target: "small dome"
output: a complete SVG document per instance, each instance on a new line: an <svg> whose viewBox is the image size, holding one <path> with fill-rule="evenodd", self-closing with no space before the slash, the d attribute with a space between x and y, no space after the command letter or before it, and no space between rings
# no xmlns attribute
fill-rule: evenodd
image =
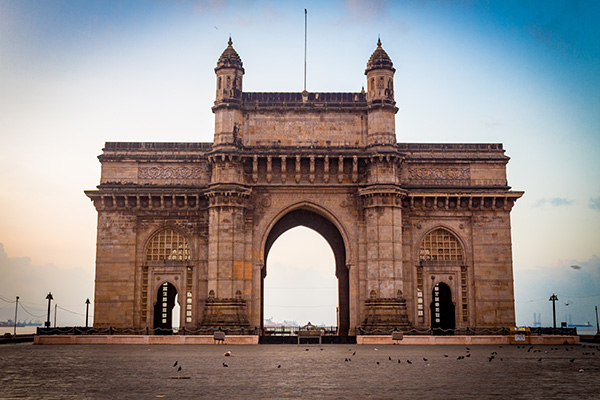
<svg viewBox="0 0 600 400"><path fill-rule="evenodd" d="M390 58L383 48L382 48L380 39L378 38L377 47L371 56L367 64L367 69L365 70L365 74L374 69L390 69L395 71L393 64Z"/></svg>
<svg viewBox="0 0 600 400"><path fill-rule="evenodd" d="M224 68L234 68L243 69L243 65L242 61L240 57L236 51L232 46L233 43L230 36L228 43L228 47L224 50L219 59L215 71Z"/></svg>

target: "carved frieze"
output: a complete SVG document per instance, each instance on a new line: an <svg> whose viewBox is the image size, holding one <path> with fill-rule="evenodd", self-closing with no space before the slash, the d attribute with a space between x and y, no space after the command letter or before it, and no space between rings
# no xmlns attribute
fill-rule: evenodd
<svg viewBox="0 0 600 400"><path fill-rule="evenodd" d="M411 184L432 185L451 185L455 186L468 185L470 184L470 172L469 168L458 168L454 167L448 168L442 167L436 168L421 167L417 168L409 168L408 171L409 175L408 178Z"/></svg>
<svg viewBox="0 0 600 400"><path fill-rule="evenodd" d="M206 167L190 167L186 166L170 167L152 166L150 167L138 167L138 175L139 179L144 180L160 179L177 180L200 179L206 172Z"/></svg>

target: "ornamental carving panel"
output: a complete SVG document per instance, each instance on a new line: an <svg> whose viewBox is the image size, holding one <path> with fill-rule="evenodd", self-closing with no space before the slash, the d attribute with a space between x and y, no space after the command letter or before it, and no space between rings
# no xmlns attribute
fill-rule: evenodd
<svg viewBox="0 0 600 400"><path fill-rule="evenodd" d="M425 168L408 168L410 183L414 184L433 185L470 185L470 172L469 168Z"/></svg>
<svg viewBox="0 0 600 400"><path fill-rule="evenodd" d="M206 176L207 170L205 166L201 167L190 167L186 166L170 167L153 166L149 167L138 167L138 178L141 180L163 180L176 181L197 180Z"/></svg>

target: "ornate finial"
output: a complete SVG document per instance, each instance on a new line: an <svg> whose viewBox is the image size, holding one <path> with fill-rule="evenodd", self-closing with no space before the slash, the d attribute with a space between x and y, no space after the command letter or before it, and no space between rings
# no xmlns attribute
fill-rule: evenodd
<svg viewBox="0 0 600 400"><path fill-rule="evenodd" d="M229 36L228 45L231 46L232 46L233 43L231 37L231 33Z"/></svg>
<svg viewBox="0 0 600 400"><path fill-rule="evenodd" d="M380 39L380 35L378 33L378 39L377 46L380 47L381 47L382 44Z"/></svg>

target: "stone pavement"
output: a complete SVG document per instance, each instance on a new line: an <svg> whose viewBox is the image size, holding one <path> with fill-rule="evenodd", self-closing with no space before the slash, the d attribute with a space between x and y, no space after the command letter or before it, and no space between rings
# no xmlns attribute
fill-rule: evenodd
<svg viewBox="0 0 600 400"><path fill-rule="evenodd" d="M358 345L237 345L134 345L36 346L28 344L0 345L0 399L330 399L421 399L433 398L456 399L518 399L551 398L596 399L600 396L600 347L587 345L563 346L508 346L488 345L468 346ZM226 351L232 351L232 357L223 356Z"/></svg>

